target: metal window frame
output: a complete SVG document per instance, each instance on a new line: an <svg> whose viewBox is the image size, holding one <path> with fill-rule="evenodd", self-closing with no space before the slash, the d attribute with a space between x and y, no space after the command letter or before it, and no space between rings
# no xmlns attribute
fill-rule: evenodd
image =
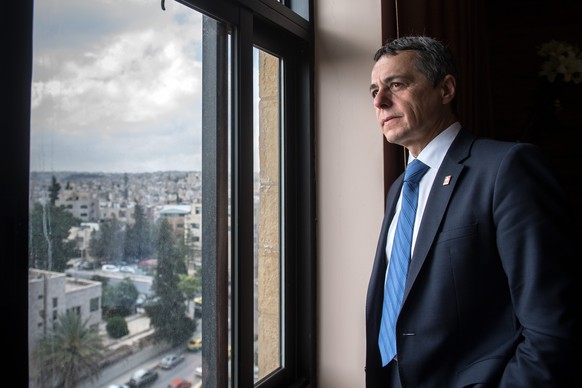
<svg viewBox="0 0 582 388"><path fill-rule="evenodd" d="M254 302L253 175L253 102L252 51L255 46L284 58L282 109L284 171L282 171L285 202L281 218L285 223L283 239L285 266L282 270L283 319L282 324L283 366L261 382L256 387L315 387L315 218L313 120L312 116L313 102L313 40L312 25L279 2L260 0L216 0L210 3L199 0L180 1L226 24L219 27L218 39L204 44L217 63L207 63L205 54L204 90L203 219L203 273L204 317L212 317L203 322L204 342L205 387L255 387L253 380L254 325L253 316ZM231 189L231 279L226 278L228 243L228 192L227 109L227 85L219 80L221 74L225 78L227 54L224 42L226 33L232 33L231 73L231 145L232 174ZM231 298L232 339L232 364L228 374L227 358L228 329L227 314L229 290ZM226 378L230 373L231 381Z"/></svg>

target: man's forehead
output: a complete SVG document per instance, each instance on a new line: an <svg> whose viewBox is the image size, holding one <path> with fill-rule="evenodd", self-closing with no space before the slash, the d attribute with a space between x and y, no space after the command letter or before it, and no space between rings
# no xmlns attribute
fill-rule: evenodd
<svg viewBox="0 0 582 388"><path fill-rule="evenodd" d="M407 55L409 52L404 52L395 56L383 55L374 65L371 72L372 82L383 81L389 78L411 76L418 71L412 64L413 56Z"/></svg>
<svg viewBox="0 0 582 388"><path fill-rule="evenodd" d="M380 67L397 67L410 68L416 58L416 53L412 51L405 51L399 53L395 55L390 55L386 54L379 58L374 65L373 69Z"/></svg>

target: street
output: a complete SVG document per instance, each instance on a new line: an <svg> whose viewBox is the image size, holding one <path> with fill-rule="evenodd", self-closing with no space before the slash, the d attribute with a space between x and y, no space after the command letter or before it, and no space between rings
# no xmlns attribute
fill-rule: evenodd
<svg viewBox="0 0 582 388"><path fill-rule="evenodd" d="M195 368L202 365L202 352L189 352L186 348L186 342L184 345L178 346L172 349L163 347L160 345L154 345L148 346L129 356L118 362L103 369L100 376L92 381L87 380L77 385L78 388L106 388L112 385L120 385L127 384L132 375L139 369L142 368L155 370L158 374L158 379L148 387L155 388L166 388L172 379L181 378L191 381L194 387L200 381L200 377L195 376ZM169 370L164 370L157 365L165 355L171 353L184 355L184 361ZM198 329L194 336L200 335Z"/></svg>
<svg viewBox="0 0 582 388"><path fill-rule="evenodd" d="M77 385L78 388L106 388L110 386L127 384L135 371L142 368L155 370L158 374L158 379L147 387L152 388L167 388L172 379L182 378L192 382L194 387L201 379L195 375L195 368L202 365L202 351L192 352L187 351L186 342L182 345L172 348L161 343L143 347L138 351L116 363L104 368L98 378L92 381L86 380ZM131 346L141 336L151 334L151 329L149 325L149 319L144 315L136 315L127 319L130 334L122 339L109 344L109 346L118 347L126 345ZM172 353L185 355L185 360L170 370L165 370L159 367L159 363L164 356ZM199 325L193 336L201 336L201 325Z"/></svg>
<svg viewBox="0 0 582 388"><path fill-rule="evenodd" d="M86 387L101 387L106 388L113 384L122 385L127 383L135 371L141 368L147 368L155 370L158 374L158 379L147 387L153 388L167 388L169 384L173 379L182 378L192 382L194 387L200 381L199 377L195 376L195 368L201 365L201 352L197 352L193 353L186 350L185 344L183 347L173 349L160 354L135 367L125 369L123 373L108 381L94 385L89 385ZM185 356L185 360L170 370L164 370L157 365L164 355L171 353L181 353Z"/></svg>
<svg viewBox="0 0 582 388"><path fill-rule="evenodd" d="M195 369L202 365L201 351L189 352L186 346L187 341L182 345L170 349L166 344L157 344L141 347L137 351L117 362L103 369L98 377L93 380L85 380L78 384L77 388L108 388L112 386L122 386L128 383L133 374L138 370L143 368L153 370L158 373L158 378L152 383L147 388L167 388L170 382L175 379L180 378L190 381L194 388L201 380L200 376L196 376ZM117 340L108 337L105 330L105 322L102 323L100 329L106 345L109 349L115 349L123 347L135 347L139 340L152 334L152 330L149 324L149 318L138 309L138 314L126 318L129 334ZM69 275L84 278L89 278L95 274L110 278L110 284L114 285L125 278L130 278L140 293L148 296L151 292L151 277L143 275L101 271L69 270ZM161 369L158 364L166 354L184 354L184 361L168 370ZM201 337L201 321L193 336Z"/></svg>

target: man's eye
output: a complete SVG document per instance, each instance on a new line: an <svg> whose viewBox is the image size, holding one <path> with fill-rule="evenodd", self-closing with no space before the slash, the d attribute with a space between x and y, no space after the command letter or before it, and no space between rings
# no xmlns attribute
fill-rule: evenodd
<svg viewBox="0 0 582 388"><path fill-rule="evenodd" d="M396 90L400 89L403 85L402 83L398 82L392 82L390 85L390 89L392 90Z"/></svg>
<svg viewBox="0 0 582 388"><path fill-rule="evenodd" d="M378 93L378 90L375 90L371 91L371 94L374 99L377 95Z"/></svg>

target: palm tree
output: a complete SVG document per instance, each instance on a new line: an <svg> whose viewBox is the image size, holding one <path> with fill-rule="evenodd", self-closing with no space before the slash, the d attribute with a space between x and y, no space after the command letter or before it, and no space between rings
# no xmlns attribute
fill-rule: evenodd
<svg viewBox="0 0 582 388"><path fill-rule="evenodd" d="M103 358L102 353L104 346L97 330L87 326L87 320L83 322L78 314L73 311L67 311L64 315L60 313L52 331L40 340L33 354L33 359L35 364L36 380L41 387L61 386L65 388L72 388L79 379L89 375L94 380L100 373L100 362Z"/></svg>

